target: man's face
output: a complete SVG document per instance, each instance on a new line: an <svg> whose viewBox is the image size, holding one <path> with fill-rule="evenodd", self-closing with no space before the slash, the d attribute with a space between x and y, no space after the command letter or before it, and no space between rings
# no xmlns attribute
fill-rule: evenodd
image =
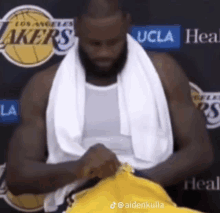
<svg viewBox="0 0 220 213"><path fill-rule="evenodd" d="M79 42L81 47L87 55L93 64L97 66L103 73L103 74L108 72L119 58L125 46L126 39L127 27L125 20L121 15L116 15L111 17L99 19L84 18L78 26L78 32Z"/></svg>

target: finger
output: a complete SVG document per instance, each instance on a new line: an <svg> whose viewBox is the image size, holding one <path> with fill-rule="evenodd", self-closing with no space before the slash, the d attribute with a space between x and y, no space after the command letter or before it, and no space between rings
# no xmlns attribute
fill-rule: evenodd
<svg viewBox="0 0 220 213"><path fill-rule="evenodd" d="M92 172L89 164L87 167L86 165L86 168L84 170L84 174L82 174L86 177L90 177Z"/></svg>
<svg viewBox="0 0 220 213"><path fill-rule="evenodd" d="M94 171L90 170L89 175L90 178L93 178L95 175L95 171L93 170Z"/></svg>
<svg viewBox="0 0 220 213"><path fill-rule="evenodd" d="M116 170L122 165L121 162L116 158L118 157L115 157L115 161L114 162L116 169Z"/></svg>
<svg viewBox="0 0 220 213"><path fill-rule="evenodd" d="M89 162L85 167L84 171L84 175L87 177L93 176L95 171L94 164L94 160L90 160Z"/></svg>
<svg viewBox="0 0 220 213"><path fill-rule="evenodd" d="M116 168L115 164L110 164L109 166L109 170L111 174L115 174L116 170Z"/></svg>
<svg viewBox="0 0 220 213"><path fill-rule="evenodd" d="M101 165L100 166L98 170L98 177L102 179L103 179L109 176L111 172L109 168L109 164L106 162Z"/></svg>
<svg viewBox="0 0 220 213"><path fill-rule="evenodd" d="M120 168L121 168L122 164L119 162L117 162L116 165L116 171L117 173Z"/></svg>
<svg viewBox="0 0 220 213"><path fill-rule="evenodd" d="M106 165L106 169L105 167L106 171L105 177L107 177L114 176L116 172L117 171L115 166L114 163L110 163L107 167Z"/></svg>
<svg viewBox="0 0 220 213"><path fill-rule="evenodd" d="M98 173L97 176L97 177L101 179L105 178L105 174L103 169L101 168L100 168Z"/></svg>

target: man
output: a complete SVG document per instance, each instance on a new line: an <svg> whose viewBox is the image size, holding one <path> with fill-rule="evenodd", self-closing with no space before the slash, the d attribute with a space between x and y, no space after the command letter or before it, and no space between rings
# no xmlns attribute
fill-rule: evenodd
<svg viewBox="0 0 220 213"><path fill-rule="evenodd" d="M46 128L46 111L48 104L49 96L53 81L59 64L56 64L48 69L36 74L28 83L23 92L21 99L21 117L22 122L13 135L9 147L7 159L7 175L6 179L9 190L15 195L19 195L28 193L37 194L49 193L57 190L77 180L85 178L92 180L99 180L104 179L115 174L120 165L120 163L115 153L103 145L96 144L85 153L79 160L54 164L46 164L48 150ZM178 147L178 151L165 161L153 168L136 171L136 175L152 180L160 184L164 187L171 186L192 175L200 172L208 168L213 161L213 149L205 127L205 121L201 111L197 110L192 102L190 93L189 82L183 71L180 67L172 58L165 54L161 53L149 53L148 53L160 78L166 95L171 119L174 137ZM116 83L117 79L117 74L121 72L126 62L127 48L127 43L126 36L129 28L130 20L130 15L123 13L119 10L116 1L98 0L93 0L89 5L88 12L77 18L75 27L76 35L79 39L79 52L80 58L85 70L87 83L97 87L107 87ZM61 212L67 208L64 205L63 209L59 208L57 212Z"/></svg>

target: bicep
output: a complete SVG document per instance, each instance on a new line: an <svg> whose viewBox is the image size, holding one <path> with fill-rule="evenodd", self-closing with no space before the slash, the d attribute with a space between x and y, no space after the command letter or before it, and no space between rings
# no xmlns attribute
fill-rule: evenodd
<svg viewBox="0 0 220 213"><path fill-rule="evenodd" d="M7 157L7 159L9 166L21 166L27 158L28 159L37 161L41 161L45 160L46 144L46 127L44 115L44 110L45 106L42 93L42 82L40 76L36 75L30 80L25 88L22 93L21 99L21 123L15 131L9 143Z"/></svg>
<svg viewBox="0 0 220 213"><path fill-rule="evenodd" d="M180 148L190 145L204 147L210 147L210 142L208 134L206 128L206 122L202 112L198 110L192 100L190 87L188 78L180 66L173 58L166 54L158 54L153 56L154 65L157 71L162 83L166 96L168 104L173 130L174 135L177 143Z"/></svg>
<svg viewBox="0 0 220 213"><path fill-rule="evenodd" d="M206 124L204 117L201 111L197 109L192 105L184 104L174 102L176 103L171 103L169 107L171 120L174 134L175 135L177 144L180 149L190 145L197 147L202 147L203 144L205 148L210 143L206 128L205 126Z"/></svg>
<svg viewBox="0 0 220 213"><path fill-rule="evenodd" d="M163 74L167 76L163 78L163 79L167 96L168 98L168 102L170 110L170 114L174 133L176 137L179 148L191 145L195 147L205 148L210 147L210 141L206 127L206 121L202 111L196 108L195 104L193 103L191 95L191 91L188 78L184 72L184 70L180 67L178 63L170 57L167 57L164 67L165 68Z"/></svg>
<svg viewBox="0 0 220 213"><path fill-rule="evenodd" d="M32 120L36 122L37 123L24 123L17 128L14 133L9 143L7 157L8 162L13 162L17 164L21 164L26 160L43 161L45 160L46 146L46 137L44 125L42 121Z"/></svg>

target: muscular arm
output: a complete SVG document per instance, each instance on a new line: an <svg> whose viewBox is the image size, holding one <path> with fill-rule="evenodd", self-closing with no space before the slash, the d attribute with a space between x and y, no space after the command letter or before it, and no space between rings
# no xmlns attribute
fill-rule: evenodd
<svg viewBox="0 0 220 213"><path fill-rule="evenodd" d="M14 133L9 144L9 148L7 156L7 170L6 179L9 190L15 195L19 195L25 193L39 194L51 192L78 179L79 169L78 161L56 164L46 164L45 161L47 148L46 141L46 131L45 114L49 92L50 87L48 85L52 84L51 71L46 71L37 74L28 83L23 92L21 99L21 123Z"/></svg>
<svg viewBox="0 0 220 213"><path fill-rule="evenodd" d="M180 66L169 56L163 54L159 54L152 57L152 60L162 82L168 102L171 120L175 137L179 147L179 151L175 153L167 160L154 168L140 171L142 177L149 177L156 182L160 183L164 187L176 184L189 176L197 174L208 168L213 161L213 149L205 125L205 120L202 112L197 109L196 108L192 101L190 93L189 81Z"/></svg>

